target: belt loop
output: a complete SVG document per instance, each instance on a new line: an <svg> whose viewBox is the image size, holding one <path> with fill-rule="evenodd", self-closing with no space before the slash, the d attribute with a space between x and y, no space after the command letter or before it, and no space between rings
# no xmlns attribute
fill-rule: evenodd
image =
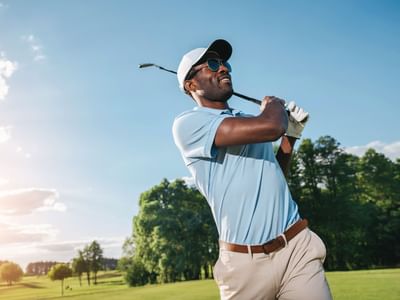
<svg viewBox="0 0 400 300"><path fill-rule="evenodd" d="M253 253L252 252L251 245L247 245L248 251L249 255L250 253L251 258L253 258Z"/></svg>
<svg viewBox="0 0 400 300"><path fill-rule="evenodd" d="M281 236L283 239L285 243L285 247L284 245L285 248L288 244L286 237L284 233L282 233L278 236Z"/></svg>

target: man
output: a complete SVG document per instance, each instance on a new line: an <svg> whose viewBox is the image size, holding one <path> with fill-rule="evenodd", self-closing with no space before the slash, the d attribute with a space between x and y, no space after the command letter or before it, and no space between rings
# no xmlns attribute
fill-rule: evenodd
<svg viewBox="0 0 400 300"><path fill-rule="evenodd" d="M184 55L180 63L177 74L180 88L197 103L197 107L181 114L175 120L173 126L174 140L182 155L185 163L193 176L197 187L207 200L210 206L218 229L220 242L220 256L214 267L214 276L220 290L221 299L279 299L314 300L332 299L322 266L326 253L325 246L319 237L307 228L307 221L300 218L297 205L291 197L285 177L288 171L291 155L296 139L300 137L308 114L293 103L289 105L289 117L285 107L285 102L277 97L267 96L262 100L261 113L257 116L250 116L229 107L227 102L233 92L231 76L231 67L228 62L232 52L232 46L225 40L216 40L207 48L197 48ZM275 158L272 142L281 138L280 147Z"/></svg>

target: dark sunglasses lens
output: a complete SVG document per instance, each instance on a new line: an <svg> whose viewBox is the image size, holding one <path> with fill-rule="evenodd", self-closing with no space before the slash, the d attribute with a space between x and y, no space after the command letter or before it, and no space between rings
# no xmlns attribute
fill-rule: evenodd
<svg viewBox="0 0 400 300"><path fill-rule="evenodd" d="M206 62L208 63L208 67L211 71L216 72L217 72L221 64L227 68L230 73L232 69L230 65L228 62L215 59L210 59Z"/></svg>
<svg viewBox="0 0 400 300"><path fill-rule="evenodd" d="M228 70L230 73L232 70L232 69L231 65L227 62L226 61L222 63Z"/></svg>
<svg viewBox="0 0 400 300"><path fill-rule="evenodd" d="M218 71L220 64L220 62L218 60L214 59L210 59L206 62L208 63L208 67L211 71L215 72Z"/></svg>

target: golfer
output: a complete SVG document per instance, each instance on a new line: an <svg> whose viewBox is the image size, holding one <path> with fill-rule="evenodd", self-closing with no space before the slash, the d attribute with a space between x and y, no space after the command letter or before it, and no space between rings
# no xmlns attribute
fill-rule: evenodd
<svg viewBox="0 0 400 300"><path fill-rule="evenodd" d="M295 142L300 136L309 114L292 102L285 107L285 101L273 96L268 96L263 99L260 114L256 116L247 115L229 106L227 102L233 93L231 73L232 69L228 61L232 52L232 47L227 41L219 39L211 43L208 48L197 48L185 54L180 63L177 74L180 88L196 102L196 107L179 115L175 120L173 126L173 134L175 142L181 153L184 161L195 181L196 186L208 201L219 233L220 253L213 271L215 279L219 287L221 299L322 300L332 298L324 275L323 264L326 253L326 249L321 239L307 227L307 222L299 216L298 208L291 196L285 177L288 171L291 156ZM275 157L272 142L281 138L281 145Z"/></svg>

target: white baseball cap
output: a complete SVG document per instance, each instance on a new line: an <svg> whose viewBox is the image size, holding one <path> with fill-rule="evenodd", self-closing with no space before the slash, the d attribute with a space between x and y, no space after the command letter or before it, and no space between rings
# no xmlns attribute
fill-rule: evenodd
<svg viewBox="0 0 400 300"><path fill-rule="evenodd" d="M179 65L177 72L177 76L179 84L180 89L184 92L184 83L185 79L192 67L201 61L205 54L209 52L215 52L219 55L222 60L227 61L230 57L232 53L232 46L225 40L221 39L217 39L210 44L208 48L197 48L186 53L182 58Z"/></svg>

